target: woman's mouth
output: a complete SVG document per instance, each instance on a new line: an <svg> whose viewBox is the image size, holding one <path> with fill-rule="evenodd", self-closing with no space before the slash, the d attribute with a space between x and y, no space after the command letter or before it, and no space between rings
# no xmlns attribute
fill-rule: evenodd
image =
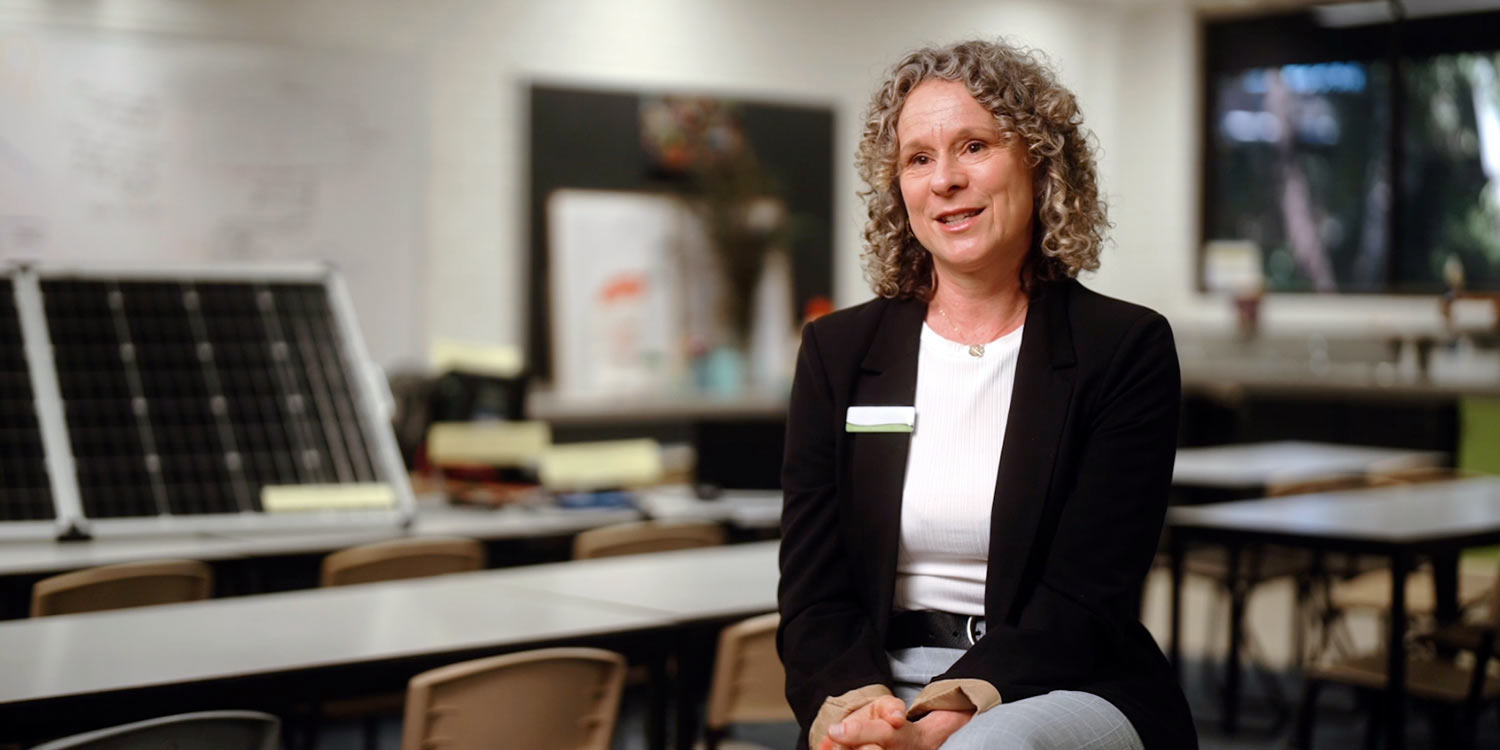
<svg viewBox="0 0 1500 750"><path fill-rule="evenodd" d="M959 225L980 214L983 209L972 209L968 210L944 214L937 217L938 222L951 227Z"/></svg>

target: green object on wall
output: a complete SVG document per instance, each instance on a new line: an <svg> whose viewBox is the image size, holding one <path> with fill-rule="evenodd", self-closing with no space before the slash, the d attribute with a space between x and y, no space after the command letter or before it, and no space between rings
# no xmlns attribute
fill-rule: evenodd
<svg viewBox="0 0 1500 750"><path fill-rule="evenodd" d="M1500 474L1500 398L1466 397L1460 401L1460 427L1459 448L1456 467L1461 471ZM1492 562L1500 557L1500 545L1466 550L1462 557L1465 562Z"/></svg>
<svg viewBox="0 0 1500 750"><path fill-rule="evenodd" d="M1461 428L1457 466L1460 470L1490 474L1500 474L1500 398L1466 397L1460 401Z"/></svg>

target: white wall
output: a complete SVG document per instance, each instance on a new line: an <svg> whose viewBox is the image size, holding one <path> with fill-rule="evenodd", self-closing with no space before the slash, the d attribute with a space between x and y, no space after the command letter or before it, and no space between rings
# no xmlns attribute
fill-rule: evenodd
<svg viewBox="0 0 1500 750"><path fill-rule="evenodd" d="M59 3L46 0L0 0L0 26L53 25L256 40L271 44L416 52L428 65L430 100L411 104L428 110L430 172L426 206L425 303L428 336L520 345L525 339L526 218L525 86L532 81L632 90L703 92L828 104L836 110L835 297L843 305L869 297L859 267L861 212L851 159L867 97L889 63L912 46L999 34L1045 50L1080 101L1102 148L1102 183L1111 203L1115 240L1092 284L1106 292L1151 304L1169 315L1179 328L1228 327L1228 305L1192 291L1197 224L1198 89L1195 17L1179 0L1031 1L936 0L920 3L879 0L560 0L545 3L516 0L126 0ZM1381 298L1272 298L1265 307L1270 329L1398 328L1436 325L1431 301Z"/></svg>
<svg viewBox="0 0 1500 750"><path fill-rule="evenodd" d="M1005 35L1047 51L1081 98L1089 120L1107 146L1106 171L1110 169L1118 135L1114 117L1120 10L1113 6L1051 2L986 2L951 0L924 3L782 0L743 1L647 0L627 4L604 0L576 0L566 3L476 3L453 14L433 57L432 189L429 203L431 330L438 335L507 342L524 340L520 283L525 277L524 84L533 80L627 89L698 91L824 103L836 109L835 299L843 305L869 297L859 267L861 210L852 162L863 107L886 66L911 47L967 37Z"/></svg>
<svg viewBox="0 0 1500 750"><path fill-rule="evenodd" d="M0 25L25 28L45 25L256 40L270 44L422 52L430 72L430 101L412 103L430 110L430 170L426 215L426 329L430 336L520 345L525 339L526 216L525 87L531 80L607 88L715 93L831 105L836 113L835 297L843 305L869 297L859 267L861 212L852 160L864 103L886 66L911 47L975 36L1003 36L1045 50L1080 100L1104 147L1103 168L1108 192L1123 195L1113 174L1122 143L1117 121L1122 5L1090 2L943 0L921 3L874 0L675 0L530 2L519 0L244 0L101 0L61 3L44 0L0 0Z"/></svg>

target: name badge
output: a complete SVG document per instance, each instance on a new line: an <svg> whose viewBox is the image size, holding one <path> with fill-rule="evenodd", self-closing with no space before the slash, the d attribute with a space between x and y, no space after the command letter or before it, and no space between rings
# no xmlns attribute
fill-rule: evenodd
<svg viewBox="0 0 1500 750"><path fill-rule="evenodd" d="M846 432L898 432L909 433L913 431L915 420L915 408L911 406L852 406L847 409L846 424Z"/></svg>

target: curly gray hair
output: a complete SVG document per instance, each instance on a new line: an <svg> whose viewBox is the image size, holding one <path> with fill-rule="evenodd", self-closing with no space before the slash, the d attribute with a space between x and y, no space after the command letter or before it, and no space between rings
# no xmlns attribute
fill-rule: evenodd
<svg viewBox="0 0 1500 750"><path fill-rule="evenodd" d="M912 52L895 65L871 100L855 164L867 188L860 193L867 203L864 260L866 275L876 293L883 297L930 299L936 287L931 255L912 234L897 175L897 122L910 92L929 78L962 82L973 97L992 114L1003 133L1013 137L1025 148L1034 176L1035 234L1020 276L1023 289L1030 290L1037 282L1072 278L1081 271L1097 269L1104 233L1109 225L1105 201L1099 196L1091 135L1082 127L1082 116L1073 94L1056 81L1054 73L1031 51L1000 42L968 41L941 47L928 47Z"/></svg>

